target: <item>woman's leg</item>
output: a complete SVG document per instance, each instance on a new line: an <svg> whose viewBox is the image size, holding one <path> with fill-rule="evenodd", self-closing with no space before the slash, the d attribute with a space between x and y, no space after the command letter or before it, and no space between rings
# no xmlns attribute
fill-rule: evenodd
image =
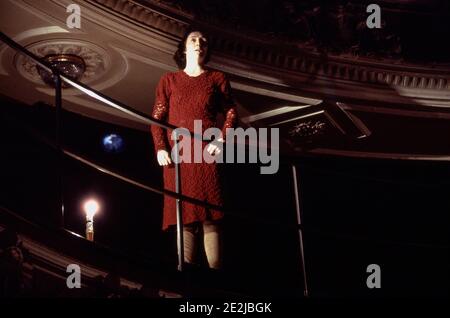
<svg viewBox="0 0 450 318"><path fill-rule="evenodd" d="M222 242L221 227L219 222L208 221L203 222L204 244L205 252L207 257L208 263L210 268L216 269L220 269L222 266Z"/></svg>
<svg viewBox="0 0 450 318"><path fill-rule="evenodd" d="M184 262L192 264L196 263L195 262L196 250L197 246L196 241L196 234L198 231L198 224L194 224L190 223L192 224L187 224L183 226L183 230L184 252Z"/></svg>

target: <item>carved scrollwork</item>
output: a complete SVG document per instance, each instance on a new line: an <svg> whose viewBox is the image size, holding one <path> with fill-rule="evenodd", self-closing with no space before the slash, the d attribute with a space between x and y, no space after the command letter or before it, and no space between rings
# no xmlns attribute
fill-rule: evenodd
<svg viewBox="0 0 450 318"><path fill-rule="evenodd" d="M96 79L100 78L107 70L110 63L107 51L100 47L91 43L77 40L64 40L52 39L54 40L43 41L32 44L26 47L26 48L39 57L44 57L51 54L68 54L75 55L83 59L85 63L86 69L80 81L85 83L89 83ZM20 74L26 78L36 83L44 85L44 84L38 72L34 61L20 54L19 53L16 57L15 65Z"/></svg>
<svg viewBox="0 0 450 318"><path fill-rule="evenodd" d="M411 51L411 43L406 41L415 41L415 37L406 39L399 30L403 25L403 18L412 19L408 15L408 11L392 10L393 14L399 14L402 19L383 19L381 29L368 29L366 24L367 13L364 6L350 0L326 3L314 0L300 2L291 0L277 1L267 1L258 6L246 1L219 1L209 0L193 1L171 0L89 0L103 5L128 16L140 22L179 37L190 22L200 20L205 24L216 25L215 31L210 32L212 48L227 55L278 68L314 76L318 75L342 80L414 89L450 90L450 80L448 63L440 66L437 73L433 55L449 58L442 50L436 50L436 55L425 54L426 60L421 62L420 51ZM170 10L172 14L160 14L161 9ZM218 29L227 30L239 30L239 32L219 32ZM248 19L249 16L258 16L258 19ZM405 60L405 55L413 61Z"/></svg>
<svg viewBox="0 0 450 318"><path fill-rule="evenodd" d="M317 120L313 121L308 121L299 123L295 125L290 129L288 133L290 137L309 137L314 136L323 135L326 129L327 125L325 122Z"/></svg>

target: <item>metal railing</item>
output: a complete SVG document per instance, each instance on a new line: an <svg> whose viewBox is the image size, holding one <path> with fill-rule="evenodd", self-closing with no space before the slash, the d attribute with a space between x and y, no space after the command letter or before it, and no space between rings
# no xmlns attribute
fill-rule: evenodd
<svg viewBox="0 0 450 318"><path fill-rule="evenodd" d="M177 214L177 240L178 270L183 272L184 256L183 228L181 202L185 201L199 206L222 211L234 216L242 218L247 217L216 205L187 196L182 194L179 186L181 179L179 172L179 160L175 160L175 191L151 187L106 168L62 147L61 135L62 97L62 81L109 106L133 117L146 124L159 126L165 129L175 130L179 127L155 119L144 113L138 111L77 81L68 78L57 69L29 51L0 31L0 40L15 50L27 56L47 71L51 72L55 77L56 135L56 145L51 144L57 149L60 162L58 166L59 171L58 175L60 184L62 185L62 168L61 161L63 156L67 156L85 165L98 170L124 182L151 192L169 196L176 200ZM303 236L305 229L309 233L323 234L322 230L310 226L306 229L302 221L302 215L300 197L300 182L295 164L291 164L291 170L293 182L293 191L297 220L297 224L279 224L274 220L267 220L260 216L252 217L252 221L257 222L295 228L298 232L300 261L301 270L303 275L304 295L309 297L309 280L305 261ZM355 240L369 240L365 237L326 232L326 234L336 238ZM61 186L59 188L61 192L59 196L61 212L60 228L64 229L64 200ZM448 246L432 246L424 244L411 244L402 242L396 244L414 247L448 249ZM385 241L381 243L393 245L397 243L392 241ZM178 138L175 138L175 148L178 144ZM192 134L195 139L202 137ZM52 143L46 140L47 144ZM386 182L390 181L377 179ZM174 151L177 156L178 151Z"/></svg>
<svg viewBox="0 0 450 318"><path fill-rule="evenodd" d="M82 157L62 148L61 131L62 127L61 123L62 109L62 81L109 106L129 115L149 125L156 125L166 129L171 129L175 131L174 146L174 150L175 156L178 156L178 136L175 129L180 128L162 121L157 120L144 113L138 111L112 98L101 93L78 81L70 79L59 70L26 49L7 36L2 32L0 32L0 38L5 44L27 56L39 65L39 66L52 73L55 78L55 96L56 118L56 147L58 155L58 175L60 186L59 204L61 211L60 228L65 229L64 218L64 200L62 190L62 156L67 155L78 161L83 163L124 181L149 191L170 196L176 199L177 233L177 242L178 270L183 272L184 258L183 223L181 201L186 201L204 207L226 212L224 208L180 194L180 166L178 158L174 158L175 170L175 192L165 189L158 189L150 187L117 173L108 170ZM297 226L300 245L300 255L304 286L304 295L309 296L307 280L303 241L303 228L301 220L301 208L298 194L299 188L296 169L295 165L292 165L292 176L294 181L295 203L297 215ZM202 137L191 133L194 138L200 138Z"/></svg>

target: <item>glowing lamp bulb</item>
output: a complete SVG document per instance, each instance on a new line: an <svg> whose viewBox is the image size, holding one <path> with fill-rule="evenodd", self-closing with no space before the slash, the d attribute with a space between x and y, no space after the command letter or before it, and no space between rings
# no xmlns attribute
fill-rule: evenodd
<svg viewBox="0 0 450 318"><path fill-rule="evenodd" d="M94 239L94 216L98 211L100 207L97 201L92 199L89 200L85 202L83 207L86 214L86 237L89 241L93 241Z"/></svg>
<svg viewBox="0 0 450 318"><path fill-rule="evenodd" d="M99 205L97 201L91 199L91 200L86 201L84 205L84 212L85 210L87 220L93 220L94 215L98 212L99 208Z"/></svg>

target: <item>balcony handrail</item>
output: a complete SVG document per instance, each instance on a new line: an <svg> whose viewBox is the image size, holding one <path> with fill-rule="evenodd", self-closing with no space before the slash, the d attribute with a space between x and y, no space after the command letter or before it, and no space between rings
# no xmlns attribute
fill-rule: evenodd
<svg viewBox="0 0 450 318"><path fill-rule="evenodd" d="M270 219L259 216L247 216L241 213L237 213L235 209L231 209L221 206L216 205L181 194L163 188L159 188L148 185L133 179L118 172L104 166L87 158L80 154L63 147L62 151L66 156L100 172L142 189L146 191L169 196L175 199L179 199L196 205L203 206L207 208L221 211L229 215L242 219L251 220L254 222L274 226L297 229L297 225ZM27 131L40 142L56 150L58 146L41 133L8 115L4 115L8 120L13 121L15 126L19 126L23 129Z"/></svg>
<svg viewBox="0 0 450 318"><path fill-rule="evenodd" d="M55 67L45 62L0 31L0 39L6 44L12 48L24 54L37 63L45 69L52 72L55 77L55 96L56 118L56 140L59 156L59 163L64 155L60 140L61 121L62 105L62 89L61 80L62 80L85 93L118 110L141 120L151 125L157 125L165 129L177 129L178 127L174 126L153 118L105 95L76 80L71 80ZM176 198L177 234L178 268L182 272L184 263L184 254L183 223L181 198ZM178 157L178 131L174 130L175 134L174 151L176 158L174 158L175 168L175 191L180 195L180 167ZM62 192L60 192L60 200L59 204L61 208L60 228L64 228L64 205ZM62 171L61 164L57 166L60 186L62 186ZM190 134L196 138L201 138L201 137Z"/></svg>
<svg viewBox="0 0 450 318"><path fill-rule="evenodd" d="M140 112L110 97L105 95L98 91L76 80L68 78L57 69L28 50L20 45L16 42L0 31L0 37L3 42L14 49L26 55L40 66L60 77L67 83L84 92L90 96L94 97L115 108L122 112L130 115L141 120L146 123L159 126L165 129L177 129L178 127L156 119L142 112Z"/></svg>
<svg viewBox="0 0 450 318"><path fill-rule="evenodd" d="M175 130L174 154L175 154L175 189L177 196L176 200L177 232L178 270L183 272L184 258L183 220L182 216L181 200L186 199L181 196L180 189L180 166L178 158L178 133L175 129L180 128L175 126L153 118L93 89L78 81L70 79L63 74L56 68L42 60L0 31L0 39L6 44L12 48L24 54L36 62L45 69L51 71L55 76L55 103L57 120L56 121L56 141L59 154L61 157L65 153L61 146L60 137L60 132L62 105L62 94L61 79L70 85L114 108L118 110L141 120L151 125L156 125L166 129L171 129ZM61 214L61 227L64 228L64 212L63 197L61 192L60 198ZM299 205L297 201L297 208L298 230L301 239L302 236L302 228L300 220L300 214ZM305 264L302 245L301 245L300 251L303 267ZM306 280L306 274L304 271L305 291L305 295L308 295ZM62 175L61 166L59 165L60 172L59 175L59 180L62 185ZM192 137L203 140L201 136L196 136L196 134L189 132ZM198 202L202 206L207 207L206 202ZM294 172L293 177L298 178ZM245 143L244 147L249 147ZM293 166L293 171L295 172L295 167Z"/></svg>

